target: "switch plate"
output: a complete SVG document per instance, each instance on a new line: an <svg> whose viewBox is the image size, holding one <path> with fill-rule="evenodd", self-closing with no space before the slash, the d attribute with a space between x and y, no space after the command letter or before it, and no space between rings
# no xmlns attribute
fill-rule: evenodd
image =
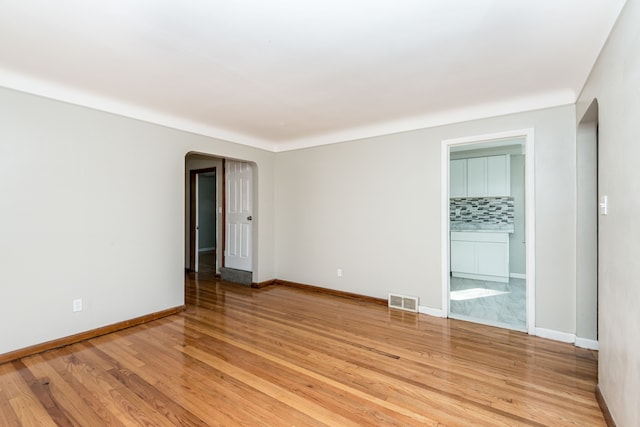
<svg viewBox="0 0 640 427"><path fill-rule="evenodd" d="M608 197L609 196L605 195L601 197L601 201L599 205L600 209L600 214L603 215L607 215L608 213Z"/></svg>
<svg viewBox="0 0 640 427"><path fill-rule="evenodd" d="M82 311L82 299L74 299L73 302L73 312L78 312Z"/></svg>
<svg viewBox="0 0 640 427"><path fill-rule="evenodd" d="M337 271L337 277L342 277L343 273L343 272L341 268L338 268Z"/></svg>

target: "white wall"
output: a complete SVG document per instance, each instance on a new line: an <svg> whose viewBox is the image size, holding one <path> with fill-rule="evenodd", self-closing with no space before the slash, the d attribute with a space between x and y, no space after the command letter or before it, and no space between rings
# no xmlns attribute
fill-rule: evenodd
<svg viewBox="0 0 640 427"><path fill-rule="evenodd" d="M383 298L391 291L419 296L421 306L441 309L441 221L440 214L441 140L529 128L535 129L536 198L536 290L537 294L536 327L574 334L575 326L575 110L573 105L422 130L276 154L276 277L282 279ZM343 278L336 277L336 268L343 268Z"/></svg>
<svg viewBox="0 0 640 427"><path fill-rule="evenodd" d="M594 99L598 100L599 116L599 193L609 197L609 215L599 217L599 387L618 426L637 426L640 419L638 400L640 395L640 342L638 329L640 325L640 234L639 229L640 195L640 175L638 166L640 153L640 53L640 0L628 0L611 35L586 84L577 104L577 120L581 118Z"/></svg>
<svg viewBox="0 0 640 427"><path fill-rule="evenodd" d="M191 151L256 162L259 175L259 229L257 240L255 277L260 281L274 278L273 239L273 153L196 135L0 88L0 300L4 304L0 314L0 354L183 304L184 293L185 155ZM84 311L72 314L72 301L75 297L84 299Z"/></svg>

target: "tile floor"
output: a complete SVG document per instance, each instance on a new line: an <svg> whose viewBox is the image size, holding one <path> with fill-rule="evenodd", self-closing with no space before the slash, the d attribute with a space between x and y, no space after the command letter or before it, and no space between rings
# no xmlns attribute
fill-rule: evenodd
<svg viewBox="0 0 640 427"><path fill-rule="evenodd" d="M450 317L519 330L526 330L526 280L510 278L509 283L503 283L450 277Z"/></svg>

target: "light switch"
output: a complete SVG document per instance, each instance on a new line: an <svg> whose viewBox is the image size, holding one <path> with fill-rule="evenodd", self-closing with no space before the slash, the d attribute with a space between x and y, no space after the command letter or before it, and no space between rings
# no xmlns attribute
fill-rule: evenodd
<svg viewBox="0 0 640 427"><path fill-rule="evenodd" d="M601 197L601 201L599 205L600 209L600 214L603 215L607 215L608 213L608 197L609 196L605 195Z"/></svg>

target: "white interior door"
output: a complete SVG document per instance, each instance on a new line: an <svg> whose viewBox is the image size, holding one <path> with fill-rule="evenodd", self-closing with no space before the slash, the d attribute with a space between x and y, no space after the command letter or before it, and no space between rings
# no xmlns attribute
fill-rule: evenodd
<svg viewBox="0 0 640 427"><path fill-rule="evenodd" d="M226 234L225 267L252 272L252 217L253 213L252 204L252 169L250 164L244 162L226 161Z"/></svg>
<svg viewBox="0 0 640 427"><path fill-rule="evenodd" d="M195 261L194 262L194 269L196 273L198 272L199 258L199 250L198 252L199 244L199 185L198 187L199 181L199 175L200 174L196 173L194 182L195 186L195 221L195 241L194 245L195 249L194 254Z"/></svg>

